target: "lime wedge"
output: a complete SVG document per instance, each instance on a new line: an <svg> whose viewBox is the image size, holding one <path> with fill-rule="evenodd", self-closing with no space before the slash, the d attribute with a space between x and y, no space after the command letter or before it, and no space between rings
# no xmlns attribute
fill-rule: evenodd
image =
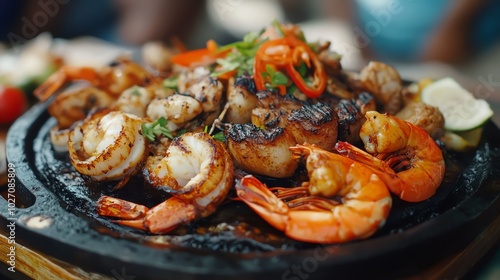
<svg viewBox="0 0 500 280"><path fill-rule="evenodd" d="M485 100L477 99L468 91L460 86L456 81L451 78L445 78L432 83L422 90L421 98L423 102L439 108L445 119L444 129L455 131L467 131L479 127L492 117L493 113L489 105Z"/></svg>
<svg viewBox="0 0 500 280"><path fill-rule="evenodd" d="M456 151L461 152L474 149L477 147L481 138L483 127L479 127L470 131L460 132L456 132L446 131L444 135L441 140L446 144L446 148Z"/></svg>

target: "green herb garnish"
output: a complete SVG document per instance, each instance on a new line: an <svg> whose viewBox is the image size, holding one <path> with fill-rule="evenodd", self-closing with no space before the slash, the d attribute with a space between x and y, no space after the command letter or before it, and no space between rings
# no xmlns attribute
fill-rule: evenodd
<svg viewBox="0 0 500 280"><path fill-rule="evenodd" d="M171 139L173 139L173 136L171 132L166 126L168 122L166 118L162 117L161 117L152 123L148 123L142 124L141 129L142 127L142 134L151 141L155 141L156 136L158 136L162 135Z"/></svg>
<svg viewBox="0 0 500 280"><path fill-rule="evenodd" d="M251 32L244 36L243 41L240 41L223 46L219 48L219 51L225 51L231 49L233 50L224 58L216 60L217 66L215 71L211 75L211 77L217 77L228 72L236 70L239 77L245 73L252 74L253 72L254 59L259 46L265 41L259 39L260 34L256 32Z"/></svg>
<svg viewBox="0 0 500 280"><path fill-rule="evenodd" d="M221 131L213 135L210 135L208 127L209 126L205 126L204 129L204 133L205 133L209 134L214 140L219 141L221 142L225 140L225 136L223 132Z"/></svg>
<svg viewBox="0 0 500 280"><path fill-rule="evenodd" d="M307 66L305 62L302 62L297 69L297 70L302 77L305 77L307 73Z"/></svg>
<svg viewBox="0 0 500 280"><path fill-rule="evenodd" d="M289 95L293 95L297 90L298 92L298 87L294 84L293 84L288 87L287 88L287 92Z"/></svg>
<svg viewBox="0 0 500 280"><path fill-rule="evenodd" d="M275 18L272 22L272 25L275 29L277 33L283 37L285 36L285 33L280 22L276 19Z"/></svg>
<svg viewBox="0 0 500 280"><path fill-rule="evenodd" d="M138 86L133 86L133 88L131 90L131 94L135 96L139 96L141 95L140 91L140 87Z"/></svg>
<svg viewBox="0 0 500 280"><path fill-rule="evenodd" d="M163 82L163 87L170 89L172 89L177 90L178 82L178 77L172 77L170 78L166 78Z"/></svg>
<svg viewBox="0 0 500 280"><path fill-rule="evenodd" d="M221 142L225 140L225 136L223 132L221 131L217 133L212 136L213 139L217 141L220 141Z"/></svg>
<svg viewBox="0 0 500 280"><path fill-rule="evenodd" d="M269 77L271 81L269 85L268 84L268 88L275 88L280 85L285 85L285 87L288 83L288 79L286 75L279 71L274 70L272 66L268 64L267 66L266 64L266 72L262 73L261 73L263 77Z"/></svg>
<svg viewBox="0 0 500 280"><path fill-rule="evenodd" d="M177 131L176 136L179 136L187 132L186 128L182 128Z"/></svg>

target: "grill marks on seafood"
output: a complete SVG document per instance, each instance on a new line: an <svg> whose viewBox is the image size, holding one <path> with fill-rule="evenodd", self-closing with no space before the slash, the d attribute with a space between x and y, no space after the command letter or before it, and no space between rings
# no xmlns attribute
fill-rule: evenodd
<svg viewBox="0 0 500 280"><path fill-rule="evenodd" d="M250 93L255 94L257 93L257 89L254 81L253 76L248 75L244 74L243 76L237 77L234 83L234 86L237 87L242 87L247 91Z"/></svg>
<svg viewBox="0 0 500 280"><path fill-rule="evenodd" d="M90 115L88 118L78 124L70 131L69 136L68 145L70 160L75 169L82 174L89 176L93 180L97 181L112 180L124 180L117 187L121 187L129 178L137 172L143 160L147 154L146 141L140 132L140 128L143 120L133 115L117 111L110 112L106 110L102 110Z"/></svg>
<svg viewBox="0 0 500 280"><path fill-rule="evenodd" d="M85 118L91 110L96 107L105 107L110 105L115 100L105 92L95 87L86 87L78 89L66 91L60 94L55 98L54 102L49 105L48 110L49 114L57 120L59 129L69 128L74 123Z"/></svg>
<svg viewBox="0 0 500 280"><path fill-rule="evenodd" d="M254 173L276 178L284 178L293 175L298 165L299 161L293 158L293 154L288 147L295 145L296 141L293 135L289 130L279 127L263 130L251 124L235 124L233 125L226 125L225 132L227 136L227 143L229 151L237 166L248 172Z"/></svg>
<svg viewBox="0 0 500 280"><path fill-rule="evenodd" d="M302 186L293 188L273 188L274 193L254 177L250 175L246 176L236 183L238 197L271 225L293 239L309 242L330 243L337 243L366 238L375 233L377 229L384 225L392 203L392 199L384 182L364 165L343 156L325 151L314 146L306 144L296 146L291 148L299 158L302 154L306 159L306 166L309 177L309 182L304 182ZM339 201L334 199L340 197Z"/></svg>
<svg viewBox="0 0 500 280"><path fill-rule="evenodd" d="M274 153L283 155L285 160L277 161L281 165L286 164L282 169L275 164L269 163L273 172L263 171L258 158L269 157L262 150L268 149L270 142L261 141L270 135L279 135L284 134L283 138L287 139L292 145L305 143L314 144L325 150L332 151L338 139L345 141L355 141L359 139L358 133L364 121L364 112L375 109L375 103L373 97L367 92L362 93L355 99L335 101L336 105L332 108L330 104L319 102L312 104L299 100L291 96L283 96L267 91L257 92L258 102L258 107L252 110L252 125L240 126L232 125L230 129L226 131L231 154L240 167L245 171L278 178L290 176L294 173L290 170L286 171L284 167L297 167L296 162L292 159L284 146L276 145ZM247 156L239 155L244 150L250 150L248 146L240 144L244 138L252 142L251 149L255 152L247 152ZM283 130L276 130L276 128L283 128ZM331 102L332 96L329 100L325 100Z"/></svg>
<svg viewBox="0 0 500 280"><path fill-rule="evenodd" d="M294 239L310 242L336 243L368 237L384 224L392 202L387 187L404 200L419 201L432 195L440 183L444 172L444 164L441 151L424 131L402 121L373 113L376 104L386 112L394 114L402 107L401 78L395 69L383 63L372 62L358 74L343 71L339 55L328 50L329 42L316 44L313 50L302 42L302 33L297 26L280 25L268 28L257 40L245 38L245 45L265 42L256 50L255 63L272 63L261 67L254 65L254 76L245 75L226 81L237 69L215 79L212 72L222 65L183 69L171 64L172 53L155 43L145 47L145 61L161 72L154 74L129 60L121 59L101 69L63 67L37 89L34 93L42 102L68 82L83 79L93 86L76 93L68 92L59 95L48 110L59 122L51 132L51 139L58 152L68 148L71 162L77 171L96 181L121 180L117 187L121 186L141 168L146 182L173 195L169 199L151 209L128 201L105 196L98 201L98 214L118 218L116 222L158 234L165 233L181 224L211 215L225 198L234 181L234 164L248 172L278 178L291 177L303 158L310 180L297 188L269 190L253 177L245 177L237 185L237 195L268 222ZM160 137L148 142L141 133L141 125L161 117L168 119L167 128L177 137L173 140ZM409 107L400 113L409 119L417 112L427 112L425 117L413 119L414 123L431 130L441 126L439 115L425 107ZM227 142L219 142L207 133L195 133L214 123L218 117L232 124L222 125ZM343 141L356 142L361 135L367 153ZM281 50L267 48L273 39L279 39ZM211 42L207 46L208 55L212 56L217 45ZM110 108L95 112L85 117L95 107ZM154 129L164 130L162 119ZM281 94L265 90L274 86ZM324 151L336 149L339 154ZM240 47L228 51L240 52ZM279 71L284 77L274 76Z"/></svg>
<svg viewBox="0 0 500 280"><path fill-rule="evenodd" d="M132 202L106 196L100 198L98 202L98 211L99 215L120 218L114 222L148 231L154 234L160 234L168 232L178 226L212 214L225 198L233 184L234 167L231 158L224 145L205 133L186 133L172 141L164 156L149 157L145 165L144 174L147 181L155 187L167 191L172 194L171 198L150 209Z"/></svg>
<svg viewBox="0 0 500 280"><path fill-rule="evenodd" d="M332 150L337 140L338 124L337 115L329 105L322 103L317 103L313 105L304 104L301 109L294 110L290 113L287 119L287 129L290 129L298 144L309 143L314 144L323 149L328 150Z"/></svg>
<svg viewBox="0 0 500 280"><path fill-rule="evenodd" d="M350 142L355 143L359 138L359 131L361 127L365 120L364 116L367 111L374 110L376 105L372 96L368 93L365 92L360 94L357 99L343 99L338 102L334 109L338 117L338 140Z"/></svg>
<svg viewBox="0 0 500 280"><path fill-rule="evenodd" d="M251 122L252 116L252 110L257 107L258 99L255 93L255 85L253 79L247 78L244 76L234 80L234 78L229 79L228 83L227 96L227 112L225 116L225 120L230 123L247 123Z"/></svg>

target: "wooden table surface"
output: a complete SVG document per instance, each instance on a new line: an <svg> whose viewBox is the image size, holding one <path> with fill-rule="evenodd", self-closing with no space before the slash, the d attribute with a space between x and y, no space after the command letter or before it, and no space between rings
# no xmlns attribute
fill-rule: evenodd
<svg viewBox="0 0 500 280"><path fill-rule="evenodd" d="M8 255L11 244L8 243L7 232L7 228L0 228L0 259L4 265L0 274L13 279L113 279L120 278L120 273L108 275L101 274L82 270L78 267L56 259L42 253L30 249L18 243L15 244L16 250L16 271L18 272L13 273L7 270L8 266ZM413 275L407 275L406 279L456 279L461 278L483 262L483 258L489 253L494 252L500 252L500 214L488 227L469 244L461 250L450 255L429 267ZM0 150L4 150L6 127L0 127ZM5 194L7 177L5 173L0 173L0 188ZM0 151L0 160L2 155Z"/></svg>

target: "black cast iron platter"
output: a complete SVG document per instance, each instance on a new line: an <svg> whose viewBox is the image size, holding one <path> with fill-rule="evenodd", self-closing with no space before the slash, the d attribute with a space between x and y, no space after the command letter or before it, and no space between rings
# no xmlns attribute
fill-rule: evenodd
<svg viewBox="0 0 500 280"><path fill-rule="evenodd" d="M151 190L138 179L132 181L120 191L113 193L111 184L91 184L73 170L66 156L54 153L47 134L55 122L47 113L45 103L34 106L13 125L7 137L7 161L16 167L16 210L14 216L9 216L7 202L0 198L1 222L5 227L11 217L16 217L16 241L24 245L88 270L114 276L123 274L143 279L303 279L353 278L395 276L415 272L436 260L464 246L485 228L500 212L500 131L491 121L486 125L482 141L477 150L464 154L447 153L447 176L435 196L424 202L413 204L394 199L393 208L385 226L370 239L336 245L306 244L287 239L284 235L271 228L239 201L226 203L211 217L180 229L165 237L151 236L135 230L116 225L96 215L95 202L101 195L108 194L152 205L166 198L163 194ZM50 218L52 223L49 227L38 229L26 226L26 221L35 216ZM226 231L206 233L208 228L227 222ZM239 235L233 228L244 225L250 236Z"/></svg>

